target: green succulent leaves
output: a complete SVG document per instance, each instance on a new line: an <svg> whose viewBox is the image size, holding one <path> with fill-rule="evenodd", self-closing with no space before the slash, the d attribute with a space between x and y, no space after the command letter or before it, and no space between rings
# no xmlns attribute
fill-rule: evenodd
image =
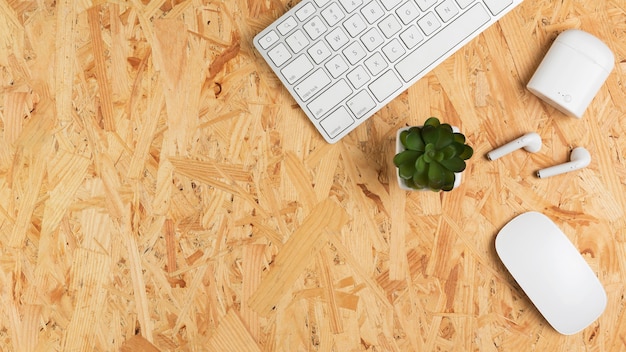
<svg viewBox="0 0 626 352"><path fill-rule="evenodd" d="M409 187L416 189L430 189L434 191L450 191L454 187L455 173L464 171L466 167L466 162L473 154L473 149L465 143L466 139L463 134L454 132L449 124L442 124L437 117L432 117L426 120L422 127L413 127L400 133L400 141L405 149L394 156L393 162L398 168L399 175Z"/></svg>

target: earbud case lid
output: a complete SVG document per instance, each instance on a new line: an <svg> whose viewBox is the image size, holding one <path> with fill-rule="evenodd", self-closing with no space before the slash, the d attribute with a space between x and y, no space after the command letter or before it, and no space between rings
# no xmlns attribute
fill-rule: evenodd
<svg viewBox="0 0 626 352"><path fill-rule="evenodd" d="M585 56L594 63L602 68L608 73L610 73L614 67L615 61L614 54L607 45L598 38L587 32L577 29L573 29L562 32L555 41L555 43L559 43L567 46Z"/></svg>

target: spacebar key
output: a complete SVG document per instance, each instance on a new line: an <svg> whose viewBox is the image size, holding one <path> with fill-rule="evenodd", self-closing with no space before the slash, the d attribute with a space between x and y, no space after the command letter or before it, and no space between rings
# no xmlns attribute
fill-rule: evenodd
<svg viewBox="0 0 626 352"><path fill-rule="evenodd" d="M452 49L479 29L485 24L489 22L490 17L482 4L477 4L458 17L454 21L437 33L421 46L402 59L395 67L405 82L408 82L420 74L434 62L447 54L452 54Z"/></svg>

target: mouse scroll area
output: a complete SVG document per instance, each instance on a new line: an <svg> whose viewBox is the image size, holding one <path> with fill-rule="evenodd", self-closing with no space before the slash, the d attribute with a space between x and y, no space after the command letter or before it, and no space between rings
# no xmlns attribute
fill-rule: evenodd
<svg viewBox="0 0 626 352"><path fill-rule="evenodd" d="M539 212L529 212L518 216L505 225L498 234L495 241L496 251L507 269L542 315L560 334L569 335L579 332L595 321L602 313L606 307L607 299L605 291L597 277L571 241L567 237L549 218Z"/></svg>

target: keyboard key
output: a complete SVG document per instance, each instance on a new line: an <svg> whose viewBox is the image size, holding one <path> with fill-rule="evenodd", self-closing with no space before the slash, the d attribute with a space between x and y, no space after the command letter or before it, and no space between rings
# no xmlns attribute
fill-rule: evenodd
<svg viewBox="0 0 626 352"><path fill-rule="evenodd" d="M489 8L490 11L494 16L497 15L512 4L514 0L484 0L485 5Z"/></svg>
<svg viewBox="0 0 626 352"><path fill-rule="evenodd" d="M319 69L305 79L294 88L294 89L298 95L303 101L307 101L331 83L331 80L328 76L322 69Z"/></svg>
<svg viewBox="0 0 626 352"><path fill-rule="evenodd" d="M300 21L304 21L308 18L315 13L315 8L313 4L309 2L309 3L306 4L301 8L296 11L296 15Z"/></svg>
<svg viewBox="0 0 626 352"><path fill-rule="evenodd" d="M348 112L344 107L340 107L326 118L319 123L324 130L330 137L330 138L334 138L342 132L347 128L355 122Z"/></svg>
<svg viewBox="0 0 626 352"><path fill-rule="evenodd" d="M461 9L465 9L467 7L472 4L475 4L475 0L456 0L456 1L458 5Z"/></svg>
<svg viewBox="0 0 626 352"><path fill-rule="evenodd" d="M430 7L437 3L437 0L416 0L417 3L421 10L424 11L428 10ZM498 1L500 0L496 0Z"/></svg>
<svg viewBox="0 0 626 352"><path fill-rule="evenodd" d="M308 52L311 57L315 62L316 64L320 64L329 57L330 57L332 53L325 43L322 41L320 41L315 44L309 48Z"/></svg>
<svg viewBox="0 0 626 352"><path fill-rule="evenodd" d="M359 119L374 108L376 107L376 103L365 90L362 90L349 100L348 99L347 105L351 112Z"/></svg>
<svg viewBox="0 0 626 352"><path fill-rule="evenodd" d="M406 25L410 24L412 22L419 16L420 12L416 5L411 1L407 1L401 6L396 10L396 12L401 21Z"/></svg>
<svg viewBox="0 0 626 352"><path fill-rule="evenodd" d="M385 37L390 38L393 36L402 29L402 26L396 18L395 16L391 15L389 16L388 16L378 24L378 26L385 36Z"/></svg>
<svg viewBox="0 0 626 352"><path fill-rule="evenodd" d="M367 24L365 22L358 13L346 20L343 24L345 28L348 32L351 37L355 37L362 32L367 28Z"/></svg>
<svg viewBox="0 0 626 352"><path fill-rule="evenodd" d="M456 16L459 12L459 10L452 0L446 0L443 2L435 8L435 10L442 20L443 22L447 22Z"/></svg>
<svg viewBox="0 0 626 352"><path fill-rule="evenodd" d="M391 10L403 1L404 0L381 0L382 3L385 8L390 11Z"/></svg>
<svg viewBox="0 0 626 352"><path fill-rule="evenodd" d="M279 67L283 65L286 62L292 57L288 49L284 44L280 43L279 44L268 52L268 55L275 65Z"/></svg>
<svg viewBox="0 0 626 352"><path fill-rule="evenodd" d="M358 89L365 85L370 79L370 77L366 71L362 66L358 66L354 70L347 74L348 79L355 89Z"/></svg>
<svg viewBox="0 0 626 352"><path fill-rule="evenodd" d="M317 120L332 110L336 106L347 99L352 92L352 90L346 81L342 79L311 101L307 106L309 110Z"/></svg>
<svg viewBox="0 0 626 352"><path fill-rule="evenodd" d="M428 36L435 32L435 31L441 27L441 23L434 14L435 13L430 12L427 14L419 20L418 21L418 25L422 30L426 36Z"/></svg>
<svg viewBox="0 0 626 352"><path fill-rule="evenodd" d="M384 46L382 50L385 55L390 62L394 62L403 56L406 52L402 45L398 40L399 39L393 39L390 43Z"/></svg>
<svg viewBox="0 0 626 352"><path fill-rule="evenodd" d="M288 82L292 84L310 72L314 67L310 60L305 55L301 55L283 68L281 72Z"/></svg>
<svg viewBox="0 0 626 352"><path fill-rule="evenodd" d="M405 45L408 49L412 49L424 39L423 35L421 33L418 28L414 26L410 26L407 30L400 34L400 37Z"/></svg>
<svg viewBox="0 0 626 352"><path fill-rule="evenodd" d="M393 71L389 70L382 75L369 85L371 91L379 102L381 102L403 87L402 82L397 77Z"/></svg>
<svg viewBox="0 0 626 352"><path fill-rule="evenodd" d="M415 50L399 61L395 66L404 81L408 82L419 74L451 50L458 44L478 30L491 19L482 5L477 4L459 16L447 26Z"/></svg>
<svg viewBox="0 0 626 352"><path fill-rule="evenodd" d="M333 78L337 78L344 73L349 69L348 65L343 58L339 55L337 55L328 61L325 65L326 68Z"/></svg>
<svg viewBox="0 0 626 352"><path fill-rule="evenodd" d="M350 13L357 9L357 8L363 4L363 1L361 0L344 0L340 1L340 2L342 6L343 6L346 11L346 12Z"/></svg>
<svg viewBox="0 0 626 352"><path fill-rule="evenodd" d="M316 3L318 7L322 7L327 4L330 0L315 0L315 4Z"/></svg>
<svg viewBox="0 0 626 352"><path fill-rule="evenodd" d="M339 49L350 41L349 37L347 35L341 27L337 27L329 33L325 38L333 50L337 51Z"/></svg>
<svg viewBox="0 0 626 352"><path fill-rule="evenodd" d="M322 16L329 26L333 26L340 22L345 16L343 12L336 3L332 3L332 4L322 11L321 14Z"/></svg>
<svg viewBox="0 0 626 352"><path fill-rule="evenodd" d="M326 26L318 16L314 16L310 21L306 23L303 27L309 36L314 40L318 38L327 31L327 27Z"/></svg>
<svg viewBox="0 0 626 352"><path fill-rule="evenodd" d="M295 53L297 53L304 49L305 47L309 45L309 41L305 35L301 30L297 30L292 34L288 37L287 36L286 41L289 46L293 51Z"/></svg>
<svg viewBox="0 0 626 352"><path fill-rule="evenodd" d="M369 51L373 51L383 43L384 43L384 40L382 36L378 30L374 27L371 27L361 38L362 42Z"/></svg>
<svg viewBox="0 0 626 352"><path fill-rule="evenodd" d="M294 17L290 16L289 17L280 23L277 27L278 31L283 35L287 34L292 30L297 27L298 24Z"/></svg>
<svg viewBox="0 0 626 352"><path fill-rule="evenodd" d="M364 62L366 66L372 75L376 76L377 75L381 72L388 67L388 65L386 61L382 56L380 53L376 52L370 57L366 60Z"/></svg>
<svg viewBox="0 0 626 352"><path fill-rule="evenodd" d="M367 21L371 24L375 23L378 20L386 13L384 11L377 2L373 1L368 4L364 6L361 12Z"/></svg>
<svg viewBox="0 0 626 352"><path fill-rule="evenodd" d="M263 49L267 49L268 48L280 40L280 38L276 32L272 30L273 31L270 31L259 40L259 43Z"/></svg>
<svg viewBox="0 0 626 352"><path fill-rule="evenodd" d="M357 64L360 61L367 55L366 51L363 48L357 41L353 42L343 50L343 55L347 58L349 63L353 65Z"/></svg>

